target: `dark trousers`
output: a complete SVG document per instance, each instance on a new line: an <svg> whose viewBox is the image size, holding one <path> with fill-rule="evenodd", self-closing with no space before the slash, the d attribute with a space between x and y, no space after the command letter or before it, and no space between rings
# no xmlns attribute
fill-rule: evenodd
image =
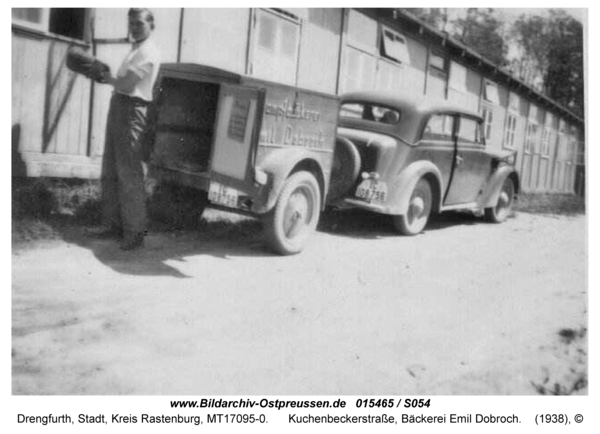
<svg viewBox="0 0 600 434"><path fill-rule="evenodd" d="M135 233L143 233L146 229L146 196L144 182L144 170L142 161L143 151L142 146L147 127L147 116L148 104L140 100L114 93L111 100L107 122L105 146L102 165L102 174L101 178L103 213L104 223L109 226L122 229L126 232Z"/></svg>

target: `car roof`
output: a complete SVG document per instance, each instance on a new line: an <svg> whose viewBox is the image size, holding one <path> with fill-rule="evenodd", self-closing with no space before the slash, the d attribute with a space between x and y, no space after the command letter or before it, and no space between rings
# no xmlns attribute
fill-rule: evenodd
<svg viewBox="0 0 600 434"><path fill-rule="evenodd" d="M443 101L432 101L423 97L417 98L406 96L401 96L390 94L390 92L376 91L360 91L341 94L341 100L342 104L348 102L366 102L385 106L396 109L406 114L417 115L424 115L441 112L448 112L464 114L481 119L483 118L479 113L465 108L457 104Z"/></svg>

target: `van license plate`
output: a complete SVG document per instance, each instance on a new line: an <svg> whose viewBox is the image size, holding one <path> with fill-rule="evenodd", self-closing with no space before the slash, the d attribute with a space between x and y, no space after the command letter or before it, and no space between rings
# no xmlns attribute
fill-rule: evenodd
<svg viewBox="0 0 600 434"><path fill-rule="evenodd" d="M232 188L230 188L219 183L211 181L209 187L208 199L212 202L221 205L232 208L236 208L238 203L238 191Z"/></svg>

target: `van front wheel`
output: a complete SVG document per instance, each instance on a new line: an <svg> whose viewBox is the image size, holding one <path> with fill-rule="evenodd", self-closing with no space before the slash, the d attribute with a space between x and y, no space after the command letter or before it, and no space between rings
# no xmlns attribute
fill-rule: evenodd
<svg viewBox="0 0 600 434"><path fill-rule="evenodd" d="M290 255L300 252L305 246L309 238L315 230L319 219L321 204L321 195L319 185L313 174L306 171L301 171L293 174L286 180L275 206L266 216L264 222L266 239L270 248L282 255Z"/></svg>

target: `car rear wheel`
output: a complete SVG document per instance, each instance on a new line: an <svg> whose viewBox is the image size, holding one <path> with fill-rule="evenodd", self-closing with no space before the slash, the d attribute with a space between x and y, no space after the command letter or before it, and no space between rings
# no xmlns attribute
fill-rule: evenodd
<svg viewBox="0 0 600 434"><path fill-rule="evenodd" d="M266 215L265 222L266 239L269 246L276 252L283 255L290 255L300 252L305 246L310 236L315 230L319 219L321 204L321 195L319 185L313 174L305 171L301 171L293 174L287 179L282 189L274 209Z"/></svg>
<svg viewBox="0 0 600 434"><path fill-rule="evenodd" d="M514 182L511 178L507 178L504 182L501 189L496 206L487 208L485 210L485 216L488 221L495 223L500 223L506 220L512 211L512 207L514 202L515 190Z"/></svg>
<svg viewBox="0 0 600 434"><path fill-rule="evenodd" d="M396 230L402 234L410 236L418 234L423 231L427 224L431 213L432 205L432 191L429 182L422 177L417 183L414 188L409 201L407 212L403 215L393 216L393 222Z"/></svg>

